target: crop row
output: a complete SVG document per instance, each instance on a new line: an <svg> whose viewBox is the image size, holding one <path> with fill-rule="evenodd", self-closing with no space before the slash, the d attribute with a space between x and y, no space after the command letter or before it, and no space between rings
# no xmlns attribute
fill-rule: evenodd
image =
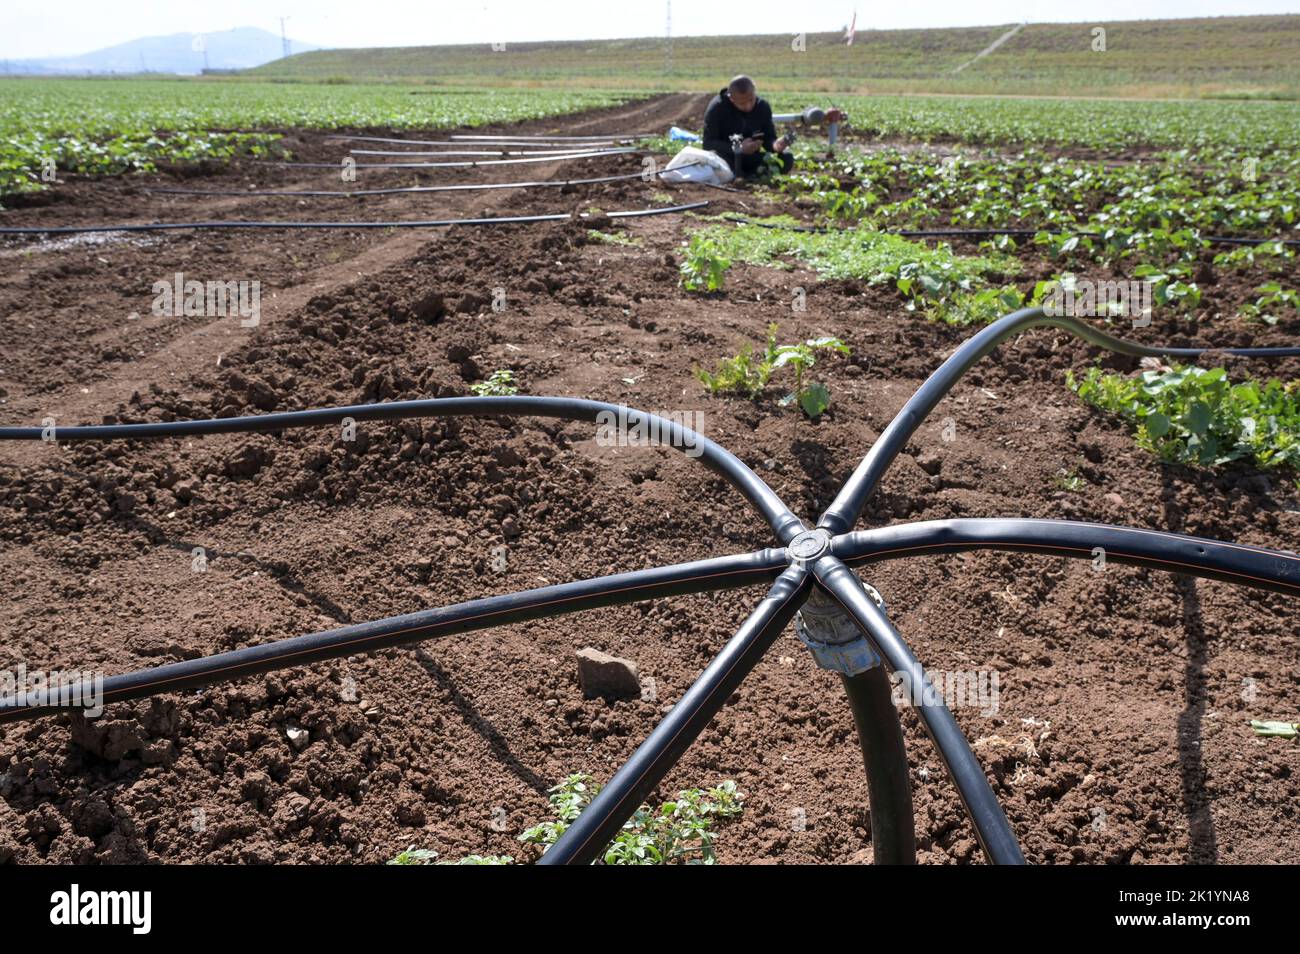
<svg viewBox="0 0 1300 954"><path fill-rule="evenodd" d="M0 195L43 188L43 162L53 161L56 170L101 174L151 169L158 160L188 161L264 154L276 131L291 127L326 129L371 127L434 129L528 120L610 105L625 99L626 95L588 91L495 89L412 89L383 85L258 83L225 81L57 79L0 81Z"/></svg>
<svg viewBox="0 0 1300 954"><path fill-rule="evenodd" d="M1039 144L1086 149L1118 149L1155 146L1197 149L1207 146L1231 145L1258 150L1300 147L1300 103L1280 101L1178 101L1023 99L989 97L867 96L836 95L833 104L847 110L855 130L877 136L990 144ZM777 112L802 110L812 100L826 100L826 94L782 94L772 97Z"/></svg>

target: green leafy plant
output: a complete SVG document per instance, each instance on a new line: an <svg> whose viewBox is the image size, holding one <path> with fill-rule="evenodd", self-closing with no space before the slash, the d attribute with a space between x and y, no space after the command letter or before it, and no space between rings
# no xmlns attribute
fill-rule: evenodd
<svg viewBox="0 0 1300 954"><path fill-rule="evenodd" d="M1164 306L1168 305L1183 311L1192 310L1200 304L1202 295L1198 285L1186 279L1190 271L1187 265L1176 264L1160 267L1148 264L1143 264L1136 267L1133 273L1135 277L1152 283L1152 297L1156 305Z"/></svg>
<svg viewBox="0 0 1300 954"><path fill-rule="evenodd" d="M741 815L745 798L733 781L725 781L710 789L694 788L679 792L675 798L653 809L644 804L637 809L605 851L602 862L609 865L688 864L715 864L713 824ZM549 790L549 800L555 819L530 827L517 838L521 842L541 847L544 852L552 846L598 794L601 788L588 774L571 774ZM459 865L508 865L515 861L510 855L468 855L454 862L439 862L437 852L411 846L386 863L390 865L454 864Z"/></svg>
<svg viewBox="0 0 1300 954"><path fill-rule="evenodd" d="M389 865L451 865L455 866L474 865L508 865L513 863L513 857L508 855L484 855L472 854L453 861L440 861L436 851L411 846L385 863Z"/></svg>
<svg viewBox="0 0 1300 954"><path fill-rule="evenodd" d="M723 393L738 394L751 399L758 397L766 387L772 372L772 362L776 349L776 324L769 326L766 348L762 354L755 355L753 347L749 343L744 344L736 356L719 360L716 372L711 373L702 369L695 369L696 376L710 393Z"/></svg>
<svg viewBox="0 0 1300 954"><path fill-rule="evenodd" d="M438 853L432 850L416 848L413 844L388 861L386 865L425 865L434 864L438 857Z"/></svg>
<svg viewBox="0 0 1300 954"><path fill-rule="evenodd" d="M715 864L713 822L736 817L743 811L744 797L731 780L709 789L687 789L655 809L643 804L625 824L603 856L603 863L611 865L676 864ZM550 802L557 820L542 823L525 831L518 840L549 849L599 792L600 788L588 775L575 773L550 790Z"/></svg>
<svg viewBox="0 0 1300 954"><path fill-rule="evenodd" d="M477 865L493 866L513 864L514 858L509 855L484 855L472 854L462 858L451 864L459 866Z"/></svg>
<svg viewBox="0 0 1300 954"><path fill-rule="evenodd" d="M1015 259L996 251L982 256L958 256L946 245L929 246L892 235L860 229L840 228L812 231L779 226L795 224L774 218L746 224L711 226L692 235L691 247L707 250L698 264L689 259L681 270L698 276L709 259L791 269L791 260L806 265L829 279L859 279L875 285L892 284L904 296L909 310L919 310L949 320L963 313L965 294L982 291L987 277L1015 274L1020 268Z"/></svg>
<svg viewBox="0 0 1300 954"><path fill-rule="evenodd" d="M1087 481L1074 470L1067 470L1062 468L1058 473L1055 479L1055 485L1058 489L1070 492L1078 492L1083 490L1087 485Z"/></svg>
<svg viewBox="0 0 1300 954"><path fill-rule="evenodd" d="M602 244L614 245L628 247L640 247L643 243L637 238L629 236L622 233L609 233L594 229L589 229L587 235L590 240Z"/></svg>
<svg viewBox="0 0 1300 954"><path fill-rule="evenodd" d="M1284 385L1275 379L1262 383L1253 381L1231 384L1224 368L1204 369L1193 366L1144 371L1139 378L1105 373L1096 367L1090 368L1081 380L1068 373L1066 382L1088 403L1121 416L1137 425L1136 440L1166 460L1200 466L1215 466L1237 461L1249 461L1261 469L1281 468L1300 469L1300 407L1293 385Z"/></svg>
<svg viewBox="0 0 1300 954"><path fill-rule="evenodd" d="M1260 267L1269 271L1280 271L1286 269L1295 258L1295 253L1278 241L1262 243L1258 245L1245 245L1235 249L1215 255L1213 262L1216 267L1231 269L1244 269L1254 267Z"/></svg>
<svg viewBox="0 0 1300 954"><path fill-rule="evenodd" d="M518 394L518 389L514 382L514 376L512 371L507 369L500 369L493 372L486 380L473 384L470 388L471 392L477 396L508 396Z"/></svg>
<svg viewBox="0 0 1300 954"><path fill-rule="evenodd" d="M807 371L813 367L816 361L816 350L829 349L846 355L850 353L848 346L839 338L826 336L791 345L777 346L771 366L773 371L788 366L792 368L795 374L794 390L782 398L779 403L784 407L796 402L809 418L819 417L830 406L830 393L828 388L820 382L807 382L805 378Z"/></svg>
<svg viewBox="0 0 1300 954"><path fill-rule="evenodd" d="M1255 290L1262 294L1253 302L1248 303L1241 308L1242 316L1259 320L1269 324L1276 324L1286 312L1300 312L1300 292L1285 288L1278 282L1272 281L1260 286Z"/></svg>
<svg viewBox="0 0 1300 954"><path fill-rule="evenodd" d="M685 260L679 267L682 287L689 291L717 291L723 288L726 272L732 263L725 253L721 245L707 234L702 232L692 235L688 247Z"/></svg>
<svg viewBox="0 0 1300 954"><path fill-rule="evenodd" d="M716 373L697 368L696 376L710 393L734 393L753 399L762 394L774 372L785 367L791 368L795 376L793 390L779 400L781 407L797 403L809 418L816 418L826 411L830 404L830 391L823 383L807 381L807 371L815 365L817 351L828 350L847 355L852 351L840 338L825 336L783 346L777 343L778 324L770 324L768 330L766 346L761 355L756 355L750 344L745 344L736 356L722 359L718 363Z"/></svg>
<svg viewBox="0 0 1300 954"><path fill-rule="evenodd" d="M950 325L961 326L990 323L1024 306L1024 295L1014 286L984 288L973 292L959 291L932 305L932 316Z"/></svg>

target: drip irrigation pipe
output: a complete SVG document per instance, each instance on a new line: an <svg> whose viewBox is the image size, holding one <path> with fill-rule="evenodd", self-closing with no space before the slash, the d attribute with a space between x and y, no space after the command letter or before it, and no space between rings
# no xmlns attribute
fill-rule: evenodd
<svg viewBox="0 0 1300 954"><path fill-rule="evenodd" d="M1051 229L1039 229L996 227L983 228L956 228L913 230L882 230L877 233L907 238L946 237L970 237L994 235L1031 236ZM778 230L792 231L815 234L828 234L837 232L856 231L852 229L815 226L800 226L777 223L756 221L740 216L726 218L731 222ZM1259 245L1276 243L1286 246L1300 246L1300 239L1232 237L1226 236L1205 236L1200 240L1214 244ZM1064 230L1059 233L1091 238L1102 238L1102 233Z"/></svg>
<svg viewBox="0 0 1300 954"><path fill-rule="evenodd" d="M583 136L551 135L517 135L506 137L511 139L524 140L550 140L570 142L585 142L607 140L637 140L657 137L659 133L637 133L635 134L599 134ZM478 135L459 134L448 136L451 141L490 141L503 137L491 135Z"/></svg>
<svg viewBox="0 0 1300 954"><path fill-rule="evenodd" d="M423 151L350 149L348 154L356 156L415 157L478 156L492 157L517 156L573 156L573 149L535 150L479 150Z"/></svg>
<svg viewBox="0 0 1300 954"><path fill-rule="evenodd" d="M916 865L915 819L905 742L891 683L884 666L878 665L855 675L841 674L840 679L854 719L868 784L868 810L874 863L878 865Z"/></svg>
<svg viewBox="0 0 1300 954"><path fill-rule="evenodd" d="M377 163L367 162L354 163L356 169L406 169L437 168L475 168L485 166L547 162L556 162L640 153L645 151L632 147L608 150L564 153L548 156L507 159L495 159L474 161ZM270 164L291 168L313 168L338 170L341 163L295 162L281 161Z"/></svg>
<svg viewBox="0 0 1300 954"><path fill-rule="evenodd" d="M654 598L742 587L771 580L787 567L785 550L771 547L759 551L616 574L486 598L277 641L109 677L102 681L102 701L113 703L243 678L254 674L476 630L601 607L621 605ZM0 724L67 712L67 707L41 705L13 696L0 699Z"/></svg>
<svg viewBox="0 0 1300 954"><path fill-rule="evenodd" d="M277 431L290 428L338 424L346 418L360 421L471 416L537 416L595 423L610 412L629 427L645 427L648 433L658 433L661 443L684 452L697 451L700 460L748 499L784 544L806 528L757 474L727 450L680 424L634 408L579 398L523 396L502 397L464 397L401 401L273 413L253 416L150 423L56 427L52 435L42 427L0 427L0 440L39 440L52 438L57 441L124 440L217 434Z"/></svg>
<svg viewBox="0 0 1300 954"><path fill-rule="evenodd" d="M988 549L1097 560L1100 551L1105 561L1203 577L1300 597L1300 554L1160 531L1067 520L1009 518L962 518L917 522L843 534L832 541L832 553L849 565L858 566L885 560Z"/></svg>
<svg viewBox="0 0 1300 954"><path fill-rule="evenodd" d="M561 145L567 144L570 151L575 150L574 142L553 138L538 140L507 138L467 141L461 140L412 140L383 137L355 136L327 136L324 141L341 141L455 148L462 148L480 143L491 145L510 145L531 146L556 144ZM613 145L617 143L635 141L632 139L618 139L611 138L598 140L582 140L583 147Z"/></svg>
<svg viewBox="0 0 1300 954"><path fill-rule="evenodd" d="M700 734L792 620L811 584L807 569L792 564L777 579L766 596L665 717L540 860L542 865L589 864L598 859L626 821Z"/></svg>
<svg viewBox="0 0 1300 954"><path fill-rule="evenodd" d="M65 234L183 230L242 229L364 229L387 228L437 228L457 226L514 224L568 220L574 218L572 212L540 215L459 219L337 222L209 221L181 223L124 224L120 225L47 227L0 227L0 235ZM604 213L608 218L634 218L681 212L707 206L707 200L675 206L640 210L617 211Z"/></svg>
<svg viewBox="0 0 1300 954"><path fill-rule="evenodd" d="M1137 357L1169 357L1193 359L1212 351L1257 358L1291 357L1300 356L1300 347L1230 348L1225 349L1152 347L1116 338L1072 317L1047 315L1042 308L1035 307L1014 312L989 325L966 341L925 381L884 430L819 520L818 525L834 535L851 529L867 499L889 466L921 423L971 366L990 352L1005 339L1031 327L1050 326L1068 331L1090 343L1114 352Z"/></svg>
<svg viewBox="0 0 1300 954"><path fill-rule="evenodd" d="M647 173L639 172L593 178L558 180L547 180L505 183L478 183L451 185L400 187L383 189L357 190L312 190L308 191L276 190L255 191L243 190L204 190L169 188L148 188L143 191L160 194L221 196L330 197L348 197L433 192L444 192L570 186L606 183L646 178ZM668 172L706 164L702 162L685 163L673 170L658 170L648 175L661 176Z"/></svg>
<svg viewBox="0 0 1300 954"><path fill-rule="evenodd" d="M1024 859L1008 821L978 761L951 712L935 693L922 665L895 628L845 564L833 556L824 556L811 568L818 581L836 599L864 633L892 671L898 676L909 698L925 698L927 703L914 708L954 782L986 856L995 864L1024 864ZM930 693L921 692L922 686L931 686Z"/></svg>

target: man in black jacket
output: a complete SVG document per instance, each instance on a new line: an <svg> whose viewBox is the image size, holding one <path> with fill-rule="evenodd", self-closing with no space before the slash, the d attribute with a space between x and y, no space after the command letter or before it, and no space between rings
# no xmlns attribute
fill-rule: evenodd
<svg viewBox="0 0 1300 954"><path fill-rule="evenodd" d="M705 114L702 147L721 156L739 176L753 176L759 174L765 166L763 150L779 158L783 172L789 172L793 165L793 158L786 141L777 139L771 106L757 94L754 82L745 74L734 78L710 103ZM736 168L731 137L735 133L742 137L739 161L740 168Z"/></svg>

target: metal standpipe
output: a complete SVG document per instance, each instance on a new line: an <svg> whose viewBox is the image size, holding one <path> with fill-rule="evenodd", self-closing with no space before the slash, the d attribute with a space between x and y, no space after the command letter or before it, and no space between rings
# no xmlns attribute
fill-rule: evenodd
<svg viewBox="0 0 1300 954"><path fill-rule="evenodd" d="M795 620L796 635L808 647L819 667L839 673L853 715L867 775L873 857L876 864L916 864L915 825L907 756L898 713L892 701L891 684L878 652L836 599L817 586L812 587ZM792 563L808 565L830 552L831 538L825 530L816 529L797 535L787 547ZM884 601L875 589L864 582L863 586L883 611Z"/></svg>

